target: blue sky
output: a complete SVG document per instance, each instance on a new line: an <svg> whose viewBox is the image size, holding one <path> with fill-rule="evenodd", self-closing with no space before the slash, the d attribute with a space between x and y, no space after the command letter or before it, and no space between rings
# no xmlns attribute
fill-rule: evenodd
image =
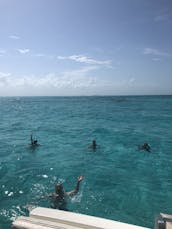
<svg viewBox="0 0 172 229"><path fill-rule="evenodd" d="M35 0L0 0L0 96L41 95L128 95L163 94L172 94L172 0Z"/></svg>

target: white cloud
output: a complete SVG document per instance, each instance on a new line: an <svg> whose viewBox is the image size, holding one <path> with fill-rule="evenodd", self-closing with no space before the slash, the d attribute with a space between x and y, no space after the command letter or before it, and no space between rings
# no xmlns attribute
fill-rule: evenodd
<svg viewBox="0 0 172 229"><path fill-rule="evenodd" d="M58 59L63 60L73 60L73 61L86 64L97 65L110 66L111 62L110 60L100 61L102 60L96 60L83 55L72 55L70 56L58 56Z"/></svg>
<svg viewBox="0 0 172 229"><path fill-rule="evenodd" d="M71 71L67 71L60 74L54 73L50 73L43 76L33 75L17 76L7 73L0 72L0 96L24 96L28 95L32 96L37 95L71 95L105 95L136 94L155 93L151 89L156 89L156 85L144 84L146 85L139 85L136 80L132 76L127 79L120 79L119 77L115 77L115 79L101 78L95 76L91 76L92 71L96 69L87 67ZM96 67L95 65L91 67ZM171 89L170 87L168 91Z"/></svg>
<svg viewBox="0 0 172 229"><path fill-rule="evenodd" d="M159 15L154 18L154 21L157 22L168 21L169 19L169 15L165 14L161 14L163 15Z"/></svg>
<svg viewBox="0 0 172 229"><path fill-rule="evenodd" d="M7 77L11 75L11 73L8 73L0 72L0 77Z"/></svg>
<svg viewBox="0 0 172 229"><path fill-rule="evenodd" d="M25 54L30 52L30 50L28 49L17 49L17 51L21 54Z"/></svg>
<svg viewBox="0 0 172 229"><path fill-rule="evenodd" d="M48 54L40 53L33 53L32 55L33 57L42 58L52 59L56 59L56 56Z"/></svg>
<svg viewBox="0 0 172 229"><path fill-rule="evenodd" d="M0 72L0 86L5 86L3 85L7 86L8 85L8 81L11 74L9 73Z"/></svg>
<svg viewBox="0 0 172 229"><path fill-rule="evenodd" d="M135 83L135 78L131 77L126 81L122 81L118 78L114 81L107 79L101 79L96 76L92 76L91 72L99 68L98 66L89 66L82 68L64 72L60 74L54 73L50 73L43 76L30 75L24 76L15 76L8 73L0 73L0 86L1 90L6 90L6 92L16 94L20 93L25 96L26 94L31 95L39 94L45 95L49 94L50 95L64 94L69 95L76 94L81 95L85 93L85 95L95 94L112 93L120 88L128 88L132 87Z"/></svg>
<svg viewBox="0 0 172 229"><path fill-rule="evenodd" d="M137 80L133 77L132 76L129 80L129 83L132 84Z"/></svg>
<svg viewBox="0 0 172 229"><path fill-rule="evenodd" d="M118 78L112 80L108 79L101 79L97 76L92 73L100 67L98 66L93 65L69 71L66 71L59 74L55 73L50 73L43 76L34 75L16 76L9 73L0 73L0 93L16 95L59 95L69 95L76 94L81 95L85 93L85 95L97 94L109 93L113 93L121 88L128 88L132 87L135 83L135 78L131 77L127 80L123 80L123 81Z"/></svg>
<svg viewBox="0 0 172 229"><path fill-rule="evenodd" d="M0 49L0 56L3 56L6 52L6 50L2 49Z"/></svg>
<svg viewBox="0 0 172 229"><path fill-rule="evenodd" d="M87 76L85 75L91 71L98 69L98 67L96 66L87 66L89 67L85 67L78 69L70 71L63 72L63 75L66 76L74 76L72 77L81 76Z"/></svg>
<svg viewBox="0 0 172 229"><path fill-rule="evenodd" d="M38 53L34 55L37 57L45 57L46 55L42 53Z"/></svg>
<svg viewBox="0 0 172 229"><path fill-rule="evenodd" d="M0 87L4 86L9 89L12 88L12 89L25 88L43 88L41 89L50 88L55 89L64 88L86 88L94 85L95 81L95 78L87 75L90 72L98 68L95 66L89 66L91 67L87 67L70 71L67 71L60 74L52 73L50 73L44 76L29 75L29 76L13 76L9 73L4 73L0 72Z"/></svg>
<svg viewBox="0 0 172 229"><path fill-rule="evenodd" d="M172 55L172 54L165 52L160 51L156 49L149 48L145 48L143 52L145 55L153 55L158 56L171 57Z"/></svg>
<svg viewBox="0 0 172 229"><path fill-rule="evenodd" d="M10 35L9 38L12 39L16 40L20 39L20 37L15 35Z"/></svg>
<svg viewBox="0 0 172 229"><path fill-rule="evenodd" d="M160 61L160 58L152 58L153 61Z"/></svg>

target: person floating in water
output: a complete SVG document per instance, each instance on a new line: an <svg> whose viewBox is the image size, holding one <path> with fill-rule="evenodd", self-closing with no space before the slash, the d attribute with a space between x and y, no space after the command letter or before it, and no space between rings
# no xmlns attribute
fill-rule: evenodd
<svg viewBox="0 0 172 229"><path fill-rule="evenodd" d="M97 146L96 140L93 140L91 145L89 145L89 148L93 148L91 149L96 150Z"/></svg>
<svg viewBox="0 0 172 229"><path fill-rule="evenodd" d="M63 186L61 183L57 183L55 186L55 192L46 196L41 197L41 198L50 197L52 200L51 207L55 209L64 210L68 210L66 206L67 205L66 200L67 197L71 197L78 193L80 185L80 183L83 179L84 178L83 176L79 176L77 180L77 183L75 189L71 191L67 192L64 191Z"/></svg>
<svg viewBox="0 0 172 229"><path fill-rule="evenodd" d="M31 146L39 146L40 145L36 139L33 139L32 134L31 135Z"/></svg>
<svg viewBox="0 0 172 229"><path fill-rule="evenodd" d="M151 150L151 148L149 144L147 143L142 144L144 145L138 146L139 151L140 150L144 150L150 152Z"/></svg>

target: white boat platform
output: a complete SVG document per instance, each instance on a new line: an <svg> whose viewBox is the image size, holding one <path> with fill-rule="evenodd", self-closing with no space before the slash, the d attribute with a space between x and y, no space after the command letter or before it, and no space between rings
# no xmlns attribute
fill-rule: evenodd
<svg viewBox="0 0 172 229"><path fill-rule="evenodd" d="M158 218L157 218L155 222L155 226L154 229L172 229L172 215L161 213L160 214Z"/></svg>
<svg viewBox="0 0 172 229"><path fill-rule="evenodd" d="M102 218L76 213L59 210L46 208L38 207L31 211L29 217L21 216L16 219L12 224L12 229L53 229L51 228L58 229L147 229L149 228L129 224Z"/></svg>

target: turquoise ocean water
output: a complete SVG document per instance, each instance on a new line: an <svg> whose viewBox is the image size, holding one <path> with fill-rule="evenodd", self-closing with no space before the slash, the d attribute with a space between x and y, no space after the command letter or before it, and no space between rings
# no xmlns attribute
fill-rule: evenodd
<svg viewBox="0 0 172 229"><path fill-rule="evenodd" d="M0 104L0 228L5 229L10 228L11 221L20 215L28 215L27 206L37 206L50 207L50 199L37 200L40 196L53 192L55 183L61 181L66 191L73 189L78 175L84 175L84 179L81 184L80 192L68 202L68 209L72 211L144 226L153 227L154 219L159 212L172 214L172 96L145 96L95 97L0 97ZM41 146L33 150L28 147L31 131L38 140ZM147 141L152 147L151 153L137 150L137 146ZM100 146L96 151L89 150L88 146L94 138Z"/></svg>

